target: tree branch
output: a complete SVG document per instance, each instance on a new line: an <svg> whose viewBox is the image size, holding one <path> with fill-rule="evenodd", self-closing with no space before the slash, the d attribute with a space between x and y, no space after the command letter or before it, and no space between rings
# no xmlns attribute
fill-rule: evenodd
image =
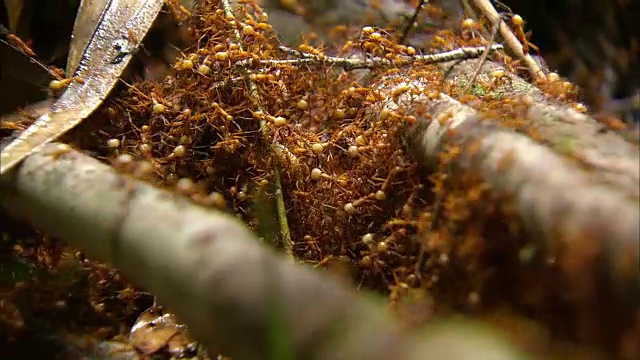
<svg viewBox="0 0 640 360"><path fill-rule="evenodd" d="M485 99L490 100L510 99L513 107L518 104L526 105L523 115L533 129L539 132L548 146L559 151L571 153L581 160L584 166L593 170L590 175L603 184L610 184L614 183L633 197L640 197L640 165L640 155L637 144L631 143L614 131L608 131L603 125L587 114L577 111L573 104L553 99L538 88L522 78L507 71L500 65L494 62L485 62L477 80L487 85L492 82L492 74L499 70L505 72L504 79L494 82L495 86L485 95ZM464 87L470 79L471 71L476 68L479 60L471 59L462 62L442 64L442 69L446 76L446 80L456 86ZM550 86L563 87L564 83L563 79L553 80Z"/></svg>
<svg viewBox="0 0 640 360"><path fill-rule="evenodd" d="M424 359L427 353L435 358L466 359L483 355L483 359L522 359L521 355L485 329L466 323L431 325L431 336L420 341L404 330L379 303L309 269L292 263L259 243L251 232L232 216L199 207L180 197L117 173L110 167L60 144L47 144L37 150L20 165L1 178L0 203L8 213L26 220L32 225L81 249L94 258L110 263L147 290L153 293L187 325L194 336L213 352L217 351L242 359L265 359L270 355L269 334L274 301L277 305L279 320L286 329L295 359Z"/></svg>
<svg viewBox="0 0 640 360"><path fill-rule="evenodd" d="M607 168L589 169L525 135L501 126L498 121L485 118L481 113L445 94L429 94L427 84L418 79L406 80L394 76L382 80L375 85L385 98L378 109L416 115L417 125L408 131L411 150L419 161L433 168L441 154L450 146L460 147L460 154L452 160L452 165L460 171L479 173L497 194L511 197L526 229L548 250L568 276L575 276L577 271L586 276L595 276L604 270L597 264L604 260L609 281L617 283L625 289L637 289L637 267L639 262L640 214L637 196L630 192L630 186L637 171L629 165L639 156L626 151L630 144L619 138L607 144L611 146L620 146L623 150L605 149L600 141L588 140L589 136L599 136L595 132L583 133L581 126L593 126L594 121L585 115L567 110L570 106L554 104L543 95L532 103L528 115L533 126L546 121L551 139L553 126L564 126L557 118L570 114L575 117L573 133L583 143L581 150L587 151L605 167L617 161L620 165L615 168L621 180L617 182L603 180L597 173L611 171L609 179L613 179L613 170ZM392 96L397 89L408 85L413 88L398 97ZM554 109L541 114L538 109ZM617 154L614 160L606 160L612 154ZM467 64L466 69L473 69L474 64ZM577 261L572 266L567 265L569 261ZM504 96L514 96L513 90ZM528 93L536 96L536 91L532 90Z"/></svg>

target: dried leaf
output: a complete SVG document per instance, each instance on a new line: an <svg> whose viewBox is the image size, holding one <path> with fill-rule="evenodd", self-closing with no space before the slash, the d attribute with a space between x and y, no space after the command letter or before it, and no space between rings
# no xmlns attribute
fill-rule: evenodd
<svg viewBox="0 0 640 360"><path fill-rule="evenodd" d="M81 0L77 15L75 21L70 46L67 62L66 72L67 76L73 76L78 67L83 54L96 29L100 23L110 5L113 0Z"/></svg>
<svg viewBox="0 0 640 360"><path fill-rule="evenodd" d="M46 91L43 91L49 82L55 78L55 74L36 59L31 57L19 48L12 44L9 39L5 40L10 34L2 34L2 28L0 24L0 61L0 114L15 111L16 108L23 106L31 102L39 101L46 97ZM3 116L2 123L5 120Z"/></svg>
<svg viewBox="0 0 640 360"><path fill-rule="evenodd" d="M40 117L14 141L7 145L0 155L0 175L4 173L32 153L35 148L55 139L81 122L95 110L104 100L115 84L164 4L162 0L129 0L110 2L80 61L75 75L82 80L73 82L53 105L50 111Z"/></svg>
<svg viewBox="0 0 640 360"><path fill-rule="evenodd" d="M22 14L24 7L24 0L4 0L5 5L7 13L8 21L9 30L15 33L18 27L20 18Z"/></svg>
<svg viewBox="0 0 640 360"><path fill-rule="evenodd" d="M143 312L136 321L131 330L129 337L129 343L135 350L144 355L154 355L164 350L174 356L182 357L182 356L195 353L196 349L196 345L186 331L185 326L178 323L175 316L171 313L166 313L156 306L153 306Z"/></svg>

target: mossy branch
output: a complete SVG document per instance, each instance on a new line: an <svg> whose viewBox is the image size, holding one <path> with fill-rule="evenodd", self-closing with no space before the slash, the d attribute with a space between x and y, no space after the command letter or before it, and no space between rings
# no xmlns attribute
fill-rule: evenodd
<svg viewBox="0 0 640 360"><path fill-rule="evenodd" d="M558 100L559 97L565 97L572 85L559 77L542 82L537 86L526 81L522 78L509 72L502 66L494 62L485 62L477 79L482 84L493 84L483 99L501 104L497 110L518 107L522 109L517 111L543 139L548 146L555 149L566 148L568 138L571 142L571 148L564 153L580 160L583 166L593 170L590 175L602 183L609 184L614 183L630 195L636 198L640 196L640 166L640 155L637 144L631 143L617 132L609 129L587 113L578 111L578 105L567 100ZM464 86L470 79L471 70L477 68L478 60L471 59L462 62L441 64L442 71L446 74L446 81L455 86ZM492 75L498 72L505 73L504 77L497 82Z"/></svg>
<svg viewBox="0 0 640 360"><path fill-rule="evenodd" d="M478 174L497 195L506 197L513 203L520 221L557 266L569 285L568 289L574 299L584 299L595 284L605 279L609 293L599 295L603 298L621 300L619 290L628 295L638 291L638 274L637 267L640 262L638 243L640 236L640 211L637 193L637 178L637 169L629 164L638 164L638 153L630 150L632 145L620 138L604 141L608 137L589 130L598 127L593 119L572 109L571 104L563 104L552 100L530 84L526 86L527 119L532 127L545 128L543 141L535 141L523 132L518 132L443 93L429 92L426 84L419 79L403 79L394 75L375 84L385 98L379 110L385 109L403 114L414 114L418 122L408 133L411 151L420 162L434 168L443 154L453 147L460 150L450 163L458 171L457 176L467 173ZM544 140L556 141L559 132L567 132L576 138L576 152L584 152L593 166L589 166L554 150ZM397 88L409 84L414 90L397 97L392 96ZM463 79L473 71L449 72L449 79ZM512 97L511 106L516 103L517 91L509 90L504 97ZM509 74L513 81L509 86L523 86L521 79ZM475 67L477 61L471 60L462 68L469 70Z"/></svg>
<svg viewBox="0 0 640 360"><path fill-rule="evenodd" d="M478 112L441 93L439 98L430 101L428 107L431 118L422 117L411 135L415 152L421 155L428 162L434 162L447 145L460 146L473 143L478 145L477 152L464 153L455 160L459 166L480 171L486 181L499 192L513 195L518 207L520 215L531 232L537 233L551 245L560 237L568 242L569 248L583 246L579 239L592 241L608 256L610 269L615 269L624 265L626 275L635 274L638 261L638 242L640 230L637 226L640 216L637 199L632 199L615 187L594 183L590 175L576 164L526 136L503 128L482 117Z"/></svg>
<svg viewBox="0 0 640 360"><path fill-rule="evenodd" d="M433 324L425 338L417 338L402 328L378 302L357 293L334 279L324 277L315 271L284 260L271 249L260 244L250 230L232 216L199 207L176 195L118 173L109 166L60 144L47 144L39 149L15 169L1 178L0 202L7 212L81 249L93 257L110 263L147 290L152 292L187 325L194 336L213 351L219 351L239 359L266 359L269 353L269 297L274 297L280 304L282 320L289 330L291 346L296 359L424 359L426 355L434 358L461 359L475 358L481 353L483 359L523 359L522 355L484 328L468 323Z"/></svg>

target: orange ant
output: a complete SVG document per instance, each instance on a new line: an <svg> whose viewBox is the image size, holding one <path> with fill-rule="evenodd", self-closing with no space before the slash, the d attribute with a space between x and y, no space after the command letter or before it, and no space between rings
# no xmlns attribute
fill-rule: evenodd
<svg viewBox="0 0 640 360"><path fill-rule="evenodd" d="M499 1L495 1L495 6L505 10L505 12L500 13L502 20L509 20L510 27L519 41L522 45L524 54L527 55L530 48L539 53L539 49L533 44L528 41L530 36L530 32L525 33L524 28L525 22L523 18L518 14L514 14L512 10L506 5Z"/></svg>
<svg viewBox="0 0 640 360"><path fill-rule="evenodd" d="M539 49L533 44L528 41L529 35L530 37L530 32L525 33L523 28L525 23L523 19L520 15L514 14L510 18L511 28L514 32L514 34L518 39L522 45L523 49L523 52L525 55L529 53L529 48L533 49L535 52L539 52Z"/></svg>
<svg viewBox="0 0 640 360"><path fill-rule="evenodd" d="M32 58L36 56L35 52L21 39L17 36L13 34L7 34L6 37L7 41L24 53L28 56Z"/></svg>
<svg viewBox="0 0 640 360"><path fill-rule="evenodd" d="M84 81L81 77L77 76L72 77L58 80L52 80L49 85L49 88L53 91L58 91L63 89L67 87L70 83L74 81L84 85Z"/></svg>

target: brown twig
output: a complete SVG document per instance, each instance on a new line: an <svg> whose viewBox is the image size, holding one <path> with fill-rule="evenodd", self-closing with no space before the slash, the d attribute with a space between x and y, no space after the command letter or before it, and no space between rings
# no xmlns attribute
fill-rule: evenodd
<svg viewBox="0 0 640 360"><path fill-rule="evenodd" d="M545 74L535 61L529 54L525 54L523 45L518 39L507 25L507 24L501 21L500 15L488 0L471 0L475 6L490 22L494 26L498 25L499 32L504 41L506 48L518 59L523 61L532 77L535 79L543 78Z"/></svg>
<svg viewBox="0 0 640 360"><path fill-rule="evenodd" d="M418 17L420 12L423 8L426 2L425 0L421 0L417 6L411 18L408 22L404 29L401 37L399 41L400 44L404 44L406 40Z"/></svg>

